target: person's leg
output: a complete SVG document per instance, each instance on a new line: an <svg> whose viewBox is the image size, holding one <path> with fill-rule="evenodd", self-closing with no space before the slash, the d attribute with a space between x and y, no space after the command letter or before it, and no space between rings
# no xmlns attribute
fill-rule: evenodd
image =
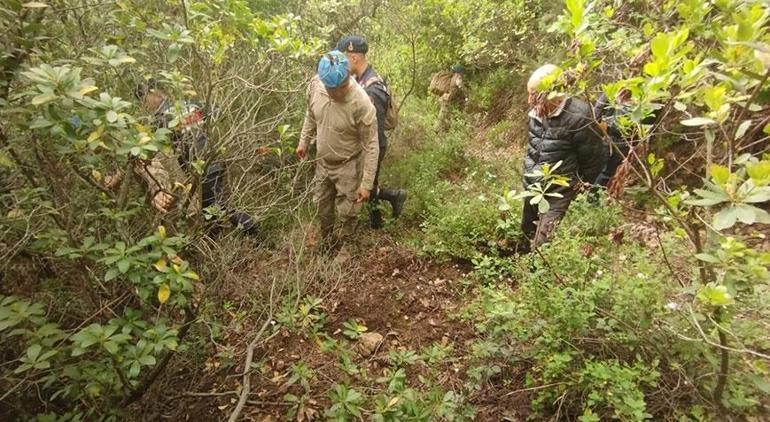
<svg viewBox="0 0 770 422"><path fill-rule="evenodd" d="M528 199L523 200L523 206L521 222L521 236L518 241L516 247L516 252L521 254L530 252L533 239L537 230L538 211L536 206L530 204Z"/></svg>
<svg viewBox="0 0 770 422"><path fill-rule="evenodd" d="M439 134L447 131L449 127L449 101L443 99L439 99L440 105L440 109L438 117L436 130Z"/></svg>
<svg viewBox="0 0 770 422"><path fill-rule="evenodd" d="M358 159L346 164L339 169L335 169L331 177L336 188L335 207L338 221L337 230L337 234L340 241L340 246L350 239L354 233L357 226L357 220L363 204L356 201L357 197L357 192L361 179L361 174L362 160Z"/></svg>
<svg viewBox="0 0 770 422"><path fill-rule="evenodd" d="M532 242L532 249L536 249L541 245L546 243L557 226L566 213L569 206L575 195L574 190L570 189L566 192L563 192L563 198L553 198L549 199L550 208L545 214L541 214L538 221L534 238Z"/></svg>
<svg viewBox="0 0 770 422"><path fill-rule="evenodd" d="M314 201L318 208L318 216L320 225L321 249L330 250L335 246L336 241L334 237L335 213L335 198L337 194L335 187L326 170L320 164L316 164L316 170L314 182Z"/></svg>
<svg viewBox="0 0 770 422"><path fill-rule="evenodd" d="M370 226L375 229L379 229L382 228L384 223L381 208L380 210L379 203L381 198L379 186L379 176L382 163L384 159L387 148L387 144L380 144L379 149L378 163L375 175L373 189L370 196L370 200L367 206L369 213Z"/></svg>

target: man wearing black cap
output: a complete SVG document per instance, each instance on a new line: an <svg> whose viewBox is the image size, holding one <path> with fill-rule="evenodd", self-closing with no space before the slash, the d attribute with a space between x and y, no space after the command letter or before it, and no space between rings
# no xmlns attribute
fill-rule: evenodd
<svg viewBox="0 0 770 422"><path fill-rule="evenodd" d="M368 63L366 55L368 51L368 45L365 39L359 36L345 36L337 43L337 50L347 54L351 73L359 84L367 93L376 110L378 129L379 151L378 164L376 172L370 207L370 225L377 230L383 226L383 219L378 204L380 199L387 201L391 204L394 218L399 218L407 197L407 192L402 189L396 189L380 188L378 184L381 165L387 149L387 138L385 132L386 115L392 98L389 90L382 79Z"/></svg>

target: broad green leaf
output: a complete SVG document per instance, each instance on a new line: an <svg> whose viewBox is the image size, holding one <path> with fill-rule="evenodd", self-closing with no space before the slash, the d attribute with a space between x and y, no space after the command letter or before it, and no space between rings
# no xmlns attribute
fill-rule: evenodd
<svg viewBox="0 0 770 422"><path fill-rule="evenodd" d="M31 104L34 105L42 105L53 101L57 99L58 97L57 95L52 92L47 92L36 96L31 100Z"/></svg>
<svg viewBox="0 0 770 422"><path fill-rule="evenodd" d="M27 349L26 354L27 358L32 362L36 361L43 347L39 344L33 344Z"/></svg>
<svg viewBox="0 0 770 422"><path fill-rule="evenodd" d="M736 223L738 216L736 211L734 207L727 207L718 212L714 217L713 225L716 230L723 230L732 227Z"/></svg>
<svg viewBox="0 0 770 422"><path fill-rule="evenodd" d="M748 205L743 204L739 204L734 207L737 220L742 223L750 225L755 223L756 219L756 215L755 211L758 208Z"/></svg>
<svg viewBox="0 0 770 422"><path fill-rule="evenodd" d="M156 364L156 360L154 356L150 355L145 355L141 357L140 357L138 361L143 365L148 366L154 365Z"/></svg>
<svg viewBox="0 0 770 422"><path fill-rule="evenodd" d="M124 274L129 270L130 266L130 262L128 259L124 259L119 261L117 265L120 272L120 273Z"/></svg>
<svg viewBox="0 0 770 422"><path fill-rule="evenodd" d="M764 187L762 188L755 188L743 201L747 203L761 203L770 201L770 187Z"/></svg>
<svg viewBox="0 0 770 422"><path fill-rule="evenodd" d="M118 118L118 114L113 110L109 110L106 114L106 118L108 122L112 123L116 122Z"/></svg>
<svg viewBox="0 0 770 422"><path fill-rule="evenodd" d="M118 353L119 349L119 347L117 343L113 341L107 341L104 343L104 347L110 354L114 355Z"/></svg>

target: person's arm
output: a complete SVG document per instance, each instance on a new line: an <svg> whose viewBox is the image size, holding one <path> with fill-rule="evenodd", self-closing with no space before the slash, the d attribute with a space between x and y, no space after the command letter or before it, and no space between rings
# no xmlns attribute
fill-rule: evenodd
<svg viewBox="0 0 770 422"><path fill-rule="evenodd" d="M605 166L609 156L609 149L602 136L601 131L591 119L583 119L581 128L573 135L573 143L576 149L579 167L578 174L583 182L593 183Z"/></svg>
<svg viewBox="0 0 770 422"><path fill-rule="evenodd" d="M385 123L387 112L388 102L390 99L384 88L380 84L376 83L366 88L366 91L376 111L377 127L379 145L382 146L385 140Z"/></svg>
<svg viewBox="0 0 770 422"><path fill-rule="evenodd" d="M308 103L298 146L296 150L297 155L303 159L309 146L316 137L317 127L316 119L313 113L311 105L312 98L312 94L314 87L315 79L309 83L307 94Z"/></svg>
<svg viewBox="0 0 770 422"><path fill-rule="evenodd" d="M363 167L361 184L359 188L359 201L365 201L373 188L374 180L378 164L379 146L377 130L377 126L376 111L373 105L370 103L366 105L358 124L359 139L363 147ZM363 191L366 191L366 195L362 198Z"/></svg>
<svg viewBox="0 0 770 422"><path fill-rule="evenodd" d="M161 159L161 152L150 160L139 161L134 168L134 172L143 179L147 187L150 196L151 204L159 211L164 212L168 212L175 202L176 198L169 193L170 189L171 183L168 171L164 166Z"/></svg>

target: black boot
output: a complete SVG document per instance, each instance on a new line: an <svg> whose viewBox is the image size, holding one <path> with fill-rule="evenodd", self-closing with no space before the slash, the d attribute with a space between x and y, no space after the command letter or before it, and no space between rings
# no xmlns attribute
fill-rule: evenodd
<svg viewBox="0 0 770 422"><path fill-rule="evenodd" d="M392 209L394 219L397 219L401 214L403 210L404 205L407 198L407 194L406 190L400 189L380 189L379 194L379 199L385 200L391 203Z"/></svg>

